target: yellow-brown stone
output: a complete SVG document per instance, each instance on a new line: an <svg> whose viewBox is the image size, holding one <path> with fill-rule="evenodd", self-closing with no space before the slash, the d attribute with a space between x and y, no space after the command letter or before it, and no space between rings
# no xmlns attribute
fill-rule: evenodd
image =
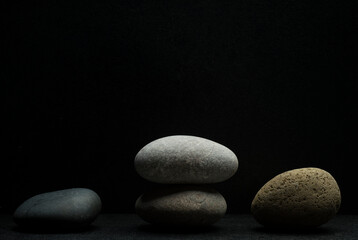
<svg viewBox="0 0 358 240"><path fill-rule="evenodd" d="M314 227L319 226L327 222L336 215L341 203L341 197L340 190L337 183L330 173L324 170L317 168L301 168L285 172L276 176L265 184L257 193L252 202L251 211L255 219L263 225L271 227L286 228L295 228Z"/></svg>

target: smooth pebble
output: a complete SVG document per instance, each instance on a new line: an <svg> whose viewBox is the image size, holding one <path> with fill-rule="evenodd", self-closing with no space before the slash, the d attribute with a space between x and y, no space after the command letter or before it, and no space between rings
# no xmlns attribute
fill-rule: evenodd
<svg viewBox="0 0 358 240"><path fill-rule="evenodd" d="M85 226L93 222L94 220L100 212L102 206L100 197L92 190L84 188L71 188L73 189L68 189L50 192L37 195L28 199L17 208L14 214L14 221L19 225L25 227L50 227L59 228L68 227L68 228Z"/></svg>
<svg viewBox="0 0 358 240"><path fill-rule="evenodd" d="M235 154L228 148L218 143L204 138L192 136L180 135L176 135L158 139L144 146L137 154L135 158L135 168L138 174L147 180L158 183L169 184L201 184L222 182L228 179L234 175L238 168L238 160Z"/></svg>
<svg viewBox="0 0 358 240"><path fill-rule="evenodd" d="M137 199L135 206L137 214L144 220L150 223L159 225L182 226L206 226L214 223L224 216L227 208L226 202L223 196L215 190L206 186L184 185L173 185L171 186L163 186L144 194Z"/></svg>

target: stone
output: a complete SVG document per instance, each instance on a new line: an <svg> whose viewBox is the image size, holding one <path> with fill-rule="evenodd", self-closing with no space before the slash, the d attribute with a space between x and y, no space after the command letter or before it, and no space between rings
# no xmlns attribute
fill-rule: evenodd
<svg viewBox="0 0 358 240"><path fill-rule="evenodd" d="M225 214L227 207L226 201L222 195L213 189L206 186L186 185L173 185L169 186L163 186L144 194L138 198L135 204L135 208L138 215L144 220L152 224L172 226L205 226L213 224L222 218Z"/></svg>
<svg viewBox="0 0 358 240"><path fill-rule="evenodd" d="M237 170L238 166L238 160L235 154L228 148L220 144L210 140L199 137L180 135L176 135L158 139L144 146L137 154L135 158L135 168L138 174L147 180L158 183L169 184L201 184L222 182L233 176Z"/></svg>
<svg viewBox="0 0 358 240"><path fill-rule="evenodd" d="M71 188L73 189L68 189L39 194L30 198L21 204L16 210L14 214L14 220L19 226L26 227L43 228L47 227L60 228L73 228L86 226L93 222L101 210L102 204L99 196L93 190L82 188Z"/></svg>
<svg viewBox="0 0 358 240"><path fill-rule="evenodd" d="M324 170L317 168L301 168L285 172L278 175L266 183L257 193L252 202L251 211L255 219L260 223L265 226L276 228L310 228L319 226L327 222L335 216L340 207L341 201L341 197L340 190L337 183L330 173Z"/></svg>

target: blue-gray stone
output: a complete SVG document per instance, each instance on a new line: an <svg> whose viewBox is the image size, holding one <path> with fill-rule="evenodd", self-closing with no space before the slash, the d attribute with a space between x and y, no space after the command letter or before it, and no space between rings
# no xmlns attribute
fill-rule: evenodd
<svg viewBox="0 0 358 240"><path fill-rule="evenodd" d="M37 195L28 199L17 208L14 214L14 221L19 225L25 227L52 227L57 228L67 227L71 228L82 227L91 224L100 212L102 206L100 197L92 190L83 188L71 188L73 189L68 189L45 193Z"/></svg>

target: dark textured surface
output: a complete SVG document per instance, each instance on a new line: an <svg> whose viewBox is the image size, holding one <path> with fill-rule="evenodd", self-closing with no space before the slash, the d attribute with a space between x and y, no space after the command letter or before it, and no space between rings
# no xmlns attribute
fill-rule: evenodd
<svg viewBox="0 0 358 240"><path fill-rule="evenodd" d="M16 1L4 0L0 8L2 41L0 58L3 62L1 73L3 140L1 161L8 165L0 176L0 186L3 196L0 200L0 211L12 212L22 201L35 193L78 186L92 188L102 197L105 212L133 212L133 202L150 185L139 177L133 169L133 158L142 147L153 139L174 134L187 134L201 136L225 145L238 155L240 163L238 174L216 188L226 199L230 207L229 212L249 212L249 206L258 189L269 179L286 170L309 166L316 166L331 172L340 185L344 202L341 210L347 213L358 213L358 204L355 196L356 170L352 165L358 157L357 144L357 39L357 0L326 0L322 1L292 0L265 1L259 0L164 0L50 1Z"/></svg>
<svg viewBox="0 0 358 240"><path fill-rule="evenodd" d="M64 239L68 240L81 239L101 239L105 240L116 239L241 239L316 239L322 239L326 240L333 239L357 239L358 233L358 215L339 215L331 221L325 225L312 231L300 232L277 232L267 230L257 223L251 215L227 215L219 222L210 228L193 230L185 230L165 228L154 228L144 222L137 216L133 214L105 214L98 217L91 227L80 232L64 233L46 232L48 233L35 233L23 232L13 223L10 215L0 215L0 239L12 240L13 239L31 240L46 239Z"/></svg>

